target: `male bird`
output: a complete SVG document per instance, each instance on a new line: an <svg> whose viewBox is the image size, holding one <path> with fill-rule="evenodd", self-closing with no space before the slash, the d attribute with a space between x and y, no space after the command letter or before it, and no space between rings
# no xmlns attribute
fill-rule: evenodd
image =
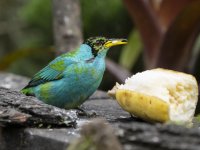
<svg viewBox="0 0 200 150"><path fill-rule="evenodd" d="M123 39L108 39L104 37L93 37L88 39L82 44L81 44L79 48L74 51L69 52L62 55L56 58L52 61L44 68L34 75L33 79L29 82L27 86L22 89L22 93L29 95L36 96L40 100L48 104L67 109L76 108L84 102L88 97L94 93L99 86L101 82L105 69L105 57L110 47L127 43L127 40Z"/></svg>

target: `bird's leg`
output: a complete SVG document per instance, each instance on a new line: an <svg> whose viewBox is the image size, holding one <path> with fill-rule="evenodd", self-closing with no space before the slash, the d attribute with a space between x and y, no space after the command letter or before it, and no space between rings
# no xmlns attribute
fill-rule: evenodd
<svg viewBox="0 0 200 150"><path fill-rule="evenodd" d="M74 108L76 109L79 115L85 115L86 113L86 111L79 107Z"/></svg>
<svg viewBox="0 0 200 150"><path fill-rule="evenodd" d="M92 117L96 116L96 113L94 112L85 111L83 108L78 107L74 108L77 109L77 113L79 116L83 116Z"/></svg>

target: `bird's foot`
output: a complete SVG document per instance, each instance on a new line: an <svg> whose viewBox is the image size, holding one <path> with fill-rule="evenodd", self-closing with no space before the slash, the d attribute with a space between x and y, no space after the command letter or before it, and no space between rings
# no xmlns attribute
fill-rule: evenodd
<svg viewBox="0 0 200 150"><path fill-rule="evenodd" d="M77 115L80 116L93 117L97 116L95 115L97 114L93 111L86 111L83 109L79 107L78 107L74 109L78 110L77 111Z"/></svg>

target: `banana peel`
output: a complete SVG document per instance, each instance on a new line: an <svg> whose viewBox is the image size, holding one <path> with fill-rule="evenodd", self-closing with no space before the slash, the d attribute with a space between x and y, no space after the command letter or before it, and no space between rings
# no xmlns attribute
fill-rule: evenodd
<svg viewBox="0 0 200 150"><path fill-rule="evenodd" d="M115 99L118 103L124 110L137 117L150 122L159 122L164 123L168 122L181 123L189 123L192 121L197 103L198 99L198 87L196 79L192 76L187 74L160 68L159 69L155 69L145 72L141 75L139 73L135 79L134 74L131 78L127 79L124 85L116 84L112 90L108 91L108 94ZM160 74L161 77L157 76L154 78L152 72L156 74ZM160 98L165 94L162 94L162 90L166 95L163 97L167 99ZM148 78L149 73L151 73L150 78ZM145 77L145 81L141 80ZM154 94L150 94L153 90ZM139 75L143 78L138 78ZM130 86L136 86L133 88ZM138 88L139 85L142 88ZM151 80L151 82L147 81ZM154 95L155 93L158 95ZM138 91L141 90L142 92Z"/></svg>
<svg viewBox="0 0 200 150"><path fill-rule="evenodd" d="M116 99L120 106L126 111L127 111L133 115L134 115L145 120L152 122L165 122L169 121L169 106L167 103L156 97L150 96L137 92L126 90L117 90L116 93Z"/></svg>

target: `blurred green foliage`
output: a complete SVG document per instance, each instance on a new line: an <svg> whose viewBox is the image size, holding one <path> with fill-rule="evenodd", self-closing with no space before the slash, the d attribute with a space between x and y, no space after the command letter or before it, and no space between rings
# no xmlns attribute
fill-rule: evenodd
<svg viewBox="0 0 200 150"><path fill-rule="evenodd" d="M52 4L51 0L30 0L26 2L26 3L19 11L19 16L22 20L24 22L24 26L23 31L27 38L23 38L23 43L24 47L37 47L48 46L53 44L53 33L52 14Z"/></svg>
<svg viewBox="0 0 200 150"><path fill-rule="evenodd" d="M52 17L51 0L38 1L40 0L20 1L21 5L9 6L10 3L4 0L6 5L5 9L11 10L9 11L13 13L7 13L7 17L5 18L5 22L7 26L5 32L1 35L5 35L9 38L3 45L13 45L11 46L5 46L1 48L1 45L0 48L4 55L0 57L0 69L19 74L29 76L31 76L50 61L53 57L52 53L48 50L51 45L53 45ZM3 7L0 11L3 12L5 11ZM19 0L15 0L16 4ZM12 49L13 50L7 49L7 47ZM1 21L0 26L1 28ZM0 41L1 44L1 38Z"/></svg>
<svg viewBox="0 0 200 150"><path fill-rule="evenodd" d="M53 37L52 14L52 10L51 1L49 0L42 0L44 1L36 0L31 0L26 2L23 6L19 8L18 13L19 19L21 22L21 29L20 27L22 34L20 41L19 39L20 45L20 49L14 51L6 57L6 58L11 61L7 61L9 66L7 70L11 72L28 76L32 76L34 74L41 68L47 64L54 56L52 54L49 50L51 45L53 45ZM25 50L27 55L23 55ZM13 57L10 56L15 56ZM21 56L19 57L16 56Z"/></svg>
<svg viewBox="0 0 200 150"><path fill-rule="evenodd" d="M52 0L30 0L28 1L24 1L22 5L18 7L16 12L17 14L18 23L16 28L20 31L20 35L17 39L13 38L11 40L17 40L19 46L15 48L12 52L7 53L0 61L0 69L6 69L8 71L28 76L31 76L53 59L52 51L48 50L53 44L53 31ZM81 10L82 20L83 34L84 38L92 36L122 37L127 37L132 28L132 24L124 7L121 0L81 0ZM109 56L113 57L117 60L121 52L116 50L109 53ZM27 50L26 55L21 55ZM11 34L14 35L18 33L14 32ZM7 16L7 22L9 19ZM2 12L5 10L0 10ZM13 42L9 42L8 44Z"/></svg>
<svg viewBox="0 0 200 150"><path fill-rule="evenodd" d="M127 37L127 36L132 28L132 24L130 18L129 18L126 10L125 9L121 0L81 0L82 14L84 37L97 36L101 36L99 35L110 37Z"/></svg>
<svg viewBox="0 0 200 150"><path fill-rule="evenodd" d="M142 45L141 40L139 34L140 33L136 30L135 30L131 32L129 38L128 37L129 44L128 44L125 46L124 47L122 53L121 53L119 62L121 65L129 70L131 70L135 64L142 51Z"/></svg>

